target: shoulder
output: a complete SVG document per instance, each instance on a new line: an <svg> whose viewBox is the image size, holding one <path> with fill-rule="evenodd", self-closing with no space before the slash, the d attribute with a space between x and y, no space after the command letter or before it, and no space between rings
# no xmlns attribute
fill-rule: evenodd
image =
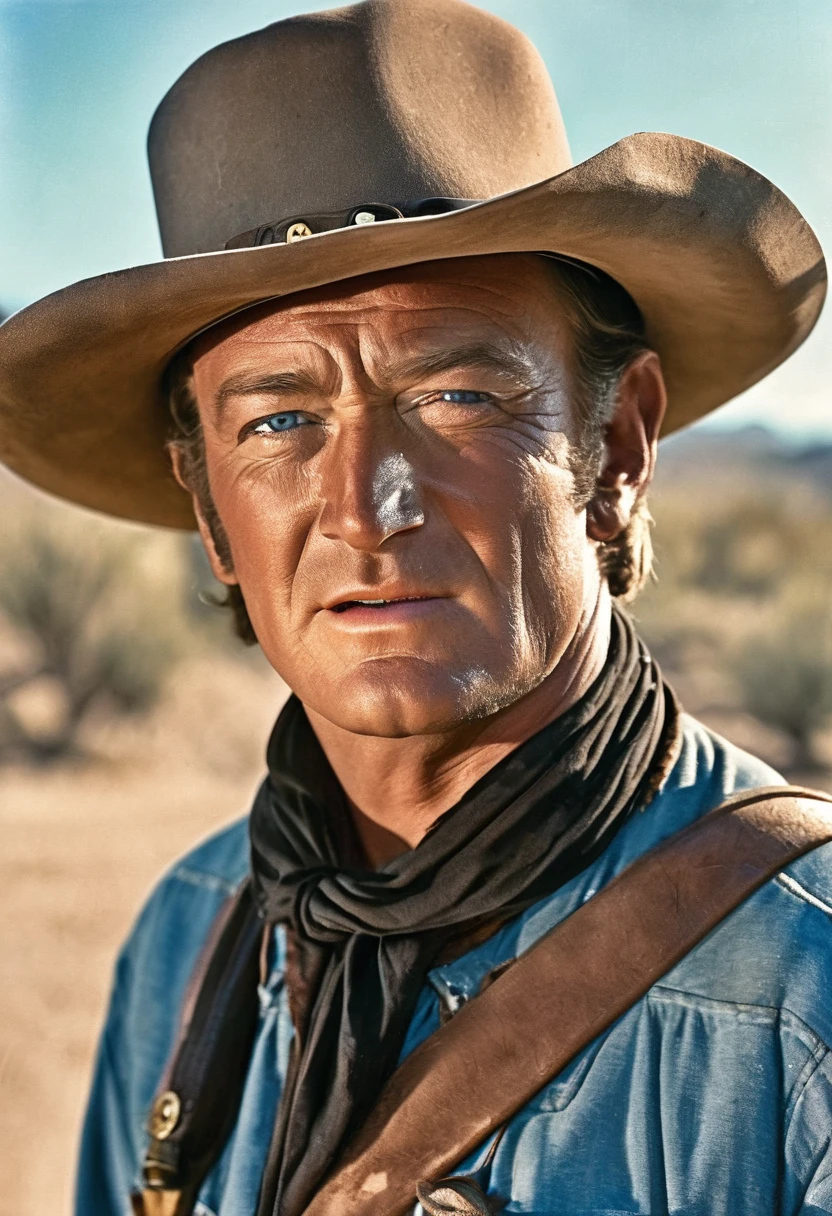
<svg viewBox="0 0 832 1216"><path fill-rule="evenodd" d="M114 1194L123 1195L139 1182L146 1116L176 1035L186 987L201 949L221 906L244 878L248 865L248 838L246 822L242 820L208 838L170 868L153 890L118 958L110 1004L99 1049L95 1080L85 1123L84 1145L79 1176L79 1195L86 1196L81 1206L87 1211L93 1191L97 1196L109 1178ZM94 1201L104 1210L104 1199Z"/></svg>
<svg viewBox="0 0 832 1216"><path fill-rule="evenodd" d="M738 748L685 713L681 721L681 740L679 752L656 795L644 806L633 811L601 854L576 876L505 925L494 936L453 963L437 968L431 974L431 981L443 991L466 999L477 991L484 975L508 959L521 954L652 848L726 800L731 794L746 789L784 783L782 777L765 763Z"/></svg>
<svg viewBox="0 0 832 1216"><path fill-rule="evenodd" d="M767 1009L780 1020L782 1030L790 1022L794 1032L826 1047L832 1043L832 1008L827 997L832 985L832 845L822 845L790 865L732 914L664 980L666 987L725 1003L727 1007ZM732 795L745 789L786 783L780 774L689 718L685 721L683 746L677 765L660 793L656 809L673 821L673 831Z"/></svg>
<svg viewBox="0 0 832 1216"><path fill-rule="evenodd" d="M598 889L648 850L695 821L736 793L759 787L785 784L784 778L763 761L739 748L686 713L681 718L681 737L678 755L656 794L645 806L636 809L623 825L601 857L592 875L591 890Z"/></svg>
<svg viewBox="0 0 832 1216"><path fill-rule="evenodd" d="M681 714L681 744L678 757L650 808L662 818L668 812L675 820L689 817L691 821L715 807L735 793L758 787L786 784L783 776L765 762L733 744L688 714Z"/></svg>
<svg viewBox="0 0 832 1216"><path fill-rule="evenodd" d="M249 870L249 851L248 818L244 816L202 841L174 864L163 878L161 885L168 883L218 892L226 896L234 892Z"/></svg>
<svg viewBox="0 0 832 1216"><path fill-rule="evenodd" d="M143 908L119 956L105 1037L113 1043L113 1055L129 1074L122 1079L138 1108L144 1109L150 1101L176 1031L185 990L202 946L221 907L248 873L248 822L243 818L210 837L174 864L157 884Z"/></svg>
<svg viewBox="0 0 832 1216"><path fill-rule="evenodd" d="M122 952L122 959L131 963L133 967L141 965L146 956L154 958L161 968L176 969L194 959L222 904L233 894L248 872L248 840L247 819L240 819L206 839L174 863L153 889L140 914Z"/></svg>
<svg viewBox="0 0 832 1216"><path fill-rule="evenodd" d="M827 995L832 988L832 844L815 849L757 891L675 967L662 982L663 1000L679 999L714 1009L723 1004L727 1013L746 1008L766 1009L776 1020L784 1015L811 1029L809 1037L832 1045L832 1008ZM601 856L567 885L522 915L512 926L511 948L524 950L654 846L700 818L737 792L785 783L783 777L764 762L730 743L688 715L683 716L680 754L653 800L631 815Z"/></svg>

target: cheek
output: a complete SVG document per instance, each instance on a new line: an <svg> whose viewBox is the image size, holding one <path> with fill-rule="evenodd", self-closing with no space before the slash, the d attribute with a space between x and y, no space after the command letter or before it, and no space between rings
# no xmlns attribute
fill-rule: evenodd
<svg viewBox="0 0 832 1216"><path fill-rule="evenodd" d="M577 627L589 590L587 576L593 568L587 561L587 546L583 512L576 510L571 499L562 502L541 504L541 509L525 538L523 594L523 616L530 636L539 648L549 653L566 637L571 637Z"/></svg>
<svg viewBox="0 0 832 1216"><path fill-rule="evenodd" d="M557 591L565 591L582 579L587 543L584 511L577 508L573 475L564 469L542 469L531 487L527 500L528 509L525 542L527 573L533 586L540 582Z"/></svg>
<svg viewBox="0 0 832 1216"><path fill-rule="evenodd" d="M583 513L575 509L574 477L566 466L565 455L557 458L524 455L509 459L493 459L494 453L477 453L471 458L461 480L470 493L457 495L452 509L456 528L465 536L492 581L501 588L516 616L557 614L559 601L569 601L573 591L582 581L586 543Z"/></svg>
<svg viewBox="0 0 832 1216"><path fill-rule="evenodd" d="M493 467L481 483L488 486L488 509L483 512L484 527L474 543L495 594L491 606L497 613L488 632L499 645L492 658L506 668L518 686L532 686L553 669L580 628L582 613L593 594L592 563L587 561L587 542L583 512L575 507L574 477L563 461L534 457L508 466Z"/></svg>
<svg viewBox="0 0 832 1216"><path fill-rule="evenodd" d="M292 631L292 592L295 575L303 554L311 524L315 517L316 490L312 478L303 467L281 468L274 463L265 461L240 468L227 464L212 471L211 484L217 510L229 540L234 569L256 632L261 640Z"/></svg>
<svg viewBox="0 0 832 1216"><path fill-rule="evenodd" d="M572 476L562 470L542 471L530 488L522 540L522 610L520 614L528 650L548 667L559 658L578 627L587 594L587 545L583 512L576 508Z"/></svg>

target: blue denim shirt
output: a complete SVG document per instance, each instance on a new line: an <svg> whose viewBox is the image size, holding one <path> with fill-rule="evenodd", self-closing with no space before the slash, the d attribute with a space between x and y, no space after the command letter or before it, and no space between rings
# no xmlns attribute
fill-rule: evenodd
<svg viewBox="0 0 832 1216"><path fill-rule="evenodd" d="M544 1216L784 1216L832 1212L832 848L827 845L800 859L748 900L514 1117L498 1146L487 1181L490 1192L507 1200L504 1212ZM77 1216L127 1216L130 1191L139 1186L147 1113L174 1038L183 990L219 905L245 875L249 859L244 820L213 837L175 866L155 889L119 959L83 1137L77 1197ZM682 752L657 797L630 818L600 858L558 892L537 904L470 953L429 973L408 1033L404 1055L438 1027L441 1007L452 1013L476 994L486 973L524 950L650 847L719 803L733 791L781 780L771 770L686 717ZM283 936L276 933L273 972L261 989L259 1026L235 1133L201 1191L201 1216L252 1216L293 1034L283 977ZM484 1145L463 1168L480 1165L488 1146Z"/></svg>

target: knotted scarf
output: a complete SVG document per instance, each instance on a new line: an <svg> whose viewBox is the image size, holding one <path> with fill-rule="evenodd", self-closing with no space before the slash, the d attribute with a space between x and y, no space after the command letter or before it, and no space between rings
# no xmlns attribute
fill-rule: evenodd
<svg viewBox="0 0 832 1216"><path fill-rule="evenodd" d="M342 791L299 702L292 697L280 715L268 746L268 776L256 797L251 818L253 892L262 918L286 924L293 960L297 1035L263 1179L258 1216L299 1216L348 1138L362 1122L395 1067L425 974L443 949L464 930L509 918L558 889L598 855L633 809L646 801L665 765L676 720L672 696L627 617L615 611L607 663L583 698L495 766L437 821L418 846L375 871L365 868Z"/></svg>

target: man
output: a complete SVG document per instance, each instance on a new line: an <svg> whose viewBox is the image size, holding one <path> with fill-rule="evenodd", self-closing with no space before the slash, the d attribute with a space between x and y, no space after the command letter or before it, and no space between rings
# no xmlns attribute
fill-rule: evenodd
<svg viewBox="0 0 832 1216"><path fill-rule="evenodd" d="M91 506L154 523L197 526L243 635L255 640L294 692L269 742L268 773L249 818L198 847L160 883L121 956L84 1135L77 1212L97 1216L140 1210L243 1216L306 1211L371 1112L399 1062L486 996L502 972L642 856L736 792L782 780L680 712L618 602L636 594L651 566L646 501L659 437L701 416L764 376L806 338L822 305L824 260L804 219L772 184L722 152L669 135L635 135L573 169L551 86L533 49L513 28L455 0L373 0L357 7L292 20L216 49L189 69L164 100L151 126L150 159L167 261L80 284L19 314L2 329L3 445L9 464L44 487ZM428 1212L832 1214L832 931L830 849L818 847L765 884L506 1118L458 1166L461 1183L418 1190ZM471 1090L482 1090L505 1048L490 1040L471 1063ZM462 1114L470 1097L464 1085L446 1098ZM367 1189L367 1203L387 1186L386 1168Z"/></svg>

